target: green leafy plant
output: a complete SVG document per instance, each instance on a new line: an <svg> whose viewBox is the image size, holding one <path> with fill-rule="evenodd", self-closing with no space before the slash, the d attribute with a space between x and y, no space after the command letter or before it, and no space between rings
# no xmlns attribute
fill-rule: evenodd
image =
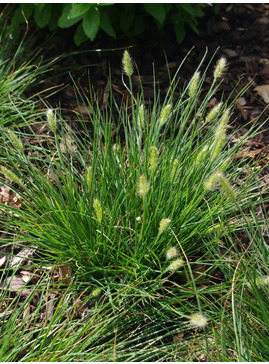
<svg viewBox="0 0 269 364"><path fill-rule="evenodd" d="M103 31L113 38L117 38L117 34L132 32L136 35L146 32L154 26L159 30L166 29L166 26L172 26L178 42L182 42L186 34L186 25L190 27L193 31L199 34L198 25L198 19L204 16L204 9L208 4L137 4L91 3L72 3L66 4L35 3L31 4L21 4L15 8L12 18L12 25L19 24L25 21L25 19L30 20L32 16L37 26L41 28L48 27L51 31L58 27L65 29L76 25L74 36L75 44L79 45L89 39L93 42L99 30Z"/></svg>

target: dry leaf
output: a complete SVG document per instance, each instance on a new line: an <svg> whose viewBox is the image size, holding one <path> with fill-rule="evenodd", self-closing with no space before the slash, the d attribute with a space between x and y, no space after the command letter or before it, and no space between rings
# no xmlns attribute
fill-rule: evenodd
<svg viewBox="0 0 269 364"><path fill-rule="evenodd" d="M246 99L243 97L241 97L237 99L236 104L239 106L245 106L247 103Z"/></svg>
<svg viewBox="0 0 269 364"><path fill-rule="evenodd" d="M16 266L18 267L19 266L28 258L32 256L35 250L36 249L27 248L23 248L16 256L12 258L12 260L10 264L11 269L12 268Z"/></svg>
<svg viewBox="0 0 269 364"><path fill-rule="evenodd" d="M31 293L30 290L21 288L25 287L25 283L21 276L17 274L16 274L13 276L9 277L4 281L0 284L0 288L5 288L13 292L19 293L20 292L24 295L28 295Z"/></svg>
<svg viewBox="0 0 269 364"><path fill-rule="evenodd" d="M26 283L30 281L33 275L34 274L29 271L22 270L21 272L20 270L20 273L22 280Z"/></svg>
<svg viewBox="0 0 269 364"><path fill-rule="evenodd" d="M267 85L263 85L255 87L254 90L255 91L262 97L265 103L269 103L269 84Z"/></svg>
<svg viewBox="0 0 269 364"><path fill-rule="evenodd" d="M72 275L73 273L71 268L67 265L60 265L58 268L59 280L62 281L63 279L63 283L67 284L71 284L72 282Z"/></svg>
<svg viewBox="0 0 269 364"><path fill-rule="evenodd" d="M0 268L3 266L6 260L6 256L2 256L4 257L0 258Z"/></svg>

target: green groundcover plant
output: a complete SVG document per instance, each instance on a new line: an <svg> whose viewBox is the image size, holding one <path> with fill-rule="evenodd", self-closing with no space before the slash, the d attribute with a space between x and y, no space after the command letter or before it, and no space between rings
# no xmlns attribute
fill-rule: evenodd
<svg viewBox="0 0 269 364"><path fill-rule="evenodd" d="M27 246L35 250L31 268L45 272L37 283L25 285L32 293L21 303L20 296L12 300L10 290L2 288L1 298L4 309L0 316L1 324L0 336L4 343L0 350L0 360L5 361L21 360L26 361L193 361L203 357L209 360L268 360L268 308L265 303L268 286L268 248L265 237L268 232L263 218L258 219L256 210L259 205L261 217L265 198L260 189L259 169L245 161L238 161L236 157L247 137L257 132L252 130L235 144L230 143L227 132L234 106L220 100L212 109L207 110L208 103L215 94L226 68L226 59L220 58L215 66L212 85L201 101L201 92L208 68L201 72L202 62L175 101L174 95L178 74L174 76L164 102L160 104L158 91L154 83L154 100L148 107L144 99L142 83L137 93L133 91L132 78L135 69L130 54L126 50L123 55L123 82L130 95L130 104L118 106L117 118L111 111L114 101L112 96L106 109L101 111L92 98L81 95L89 111L89 120L77 119L84 133L78 133L63 120L60 110L46 109L41 117L37 113L35 123L29 121L17 110L23 121L22 129L11 123L1 125L1 184L10 188L20 201L21 208L1 204L0 224L7 230L3 244L18 248ZM58 264L68 265L72 270L72 283L57 287L45 282L54 281L44 269ZM52 300L52 315L41 318L47 306L41 296L54 289L63 293ZM88 312L82 318L77 317L76 295L81 294ZM35 292L42 292L35 310L31 305ZM2 281L16 273L2 269ZM38 123L44 124L42 136L35 133ZM240 240L240 234L245 234L249 242L245 247Z"/></svg>
<svg viewBox="0 0 269 364"><path fill-rule="evenodd" d="M100 29L110 36L116 39L117 35L124 33L132 32L135 36L146 32L154 26L159 30L165 30L165 26L171 26L179 43L183 40L186 34L186 24L196 33L199 34L198 25L198 19L204 16L203 9L209 7L209 4L140 4L89 3L71 3L63 4L41 3L27 3L18 5L12 13L12 29L18 29L13 25L18 25L25 22L25 18L29 21L33 18L36 25L41 28L48 27L48 29L53 30L60 28L66 29L75 26L74 35L74 40L77 46L89 39L93 41Z"/></svg>

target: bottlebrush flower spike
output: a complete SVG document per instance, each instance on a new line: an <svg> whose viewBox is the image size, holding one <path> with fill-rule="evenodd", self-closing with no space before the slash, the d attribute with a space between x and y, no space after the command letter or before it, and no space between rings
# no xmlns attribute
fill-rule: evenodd
<svg viewBox="0 0 269 364"><path fill-rule="evenodd" d="M233 198L234 200L236 196L233 188L227 179L223 174L222 172L218 171L214 173L206 180L206 181L204 184L204 189L208 191L213 191L220 186L222 187L222 189L227 196Z"/></svg>
<svg viewBox="0 0 269 364"><path fill-rule="evenodd" d="M166 270L170 272L170 273L174 273L175 272L179 269L183 267L184 263L184 261L180 258L173 260L169 265Z"/></svg>
<svg viewBox="0 0 269 364"><path fill-rule="evenodd" d="M152 173L154 172L157 166L158 160L158 150L155 146L151 146L150 149L150 160L149 158L150 169Z"/></svg>
<svg viewBox="0 0 269 364"><path fill-rule="evenodd" d="M172 169L170 177L170 178L171 183L173 180L178 167L179 162L177 158L173 160Z"/></svg>
<svg viewBox="0 0 269 364"><path fill-rule="evenodd" d="M173 246L169 248L166 252L166 259L169 260L174 258L178 256L178 252L176 248L176 247Z"/></svg>
<svg viewBox="0 0 269 364"><path fill-rule="evenodd" d="M207 325L208 321L207 317L203 314L201 313L195 313L191 315L189 319L190 319L190 325L196 328L203 329Z"/></svg>
<svg viewBox="0 0 269 364"><path fill-rule="evenodd" d="M89 188L91 188L92 174L92 168L93 167L89 166L86 173L86 181Z"/></svg>
<svg viewBox="0 0 269 364"><path fill-rule="evenodd" d="M94 200L93 204L96 216L99 223L101 224L102 220L102 208L99 200L98 199L94 199Z"/></svg>
<svg viewBox="0 0 269 364"><path fill-rule="evenodd" d="M7 168L3 166L1 168L3 174L8 178L14 182L22 186L23 186L23 184L19 177L17 175Z"/></svg>
<svg viewBox="0 0 269 364"><path fill-rule="evenodd" d="M195 96L198 86L198 85L200 78L200 72L196 71L193 76L190 82L189 87L189 95L191 98Z"/></svg>
<svg viewBox="0 0 269 364"><path fill-rule="evenodd" d="M22 154L24 151L24 147L22 142L20 138L16 136L16 135L12 130L8 129L8 133L11 140L15 148L17 148Z"/></svg>
<svg viewBox="0 0 269 364"><path fill-rule="evenodd" d="M159 123L161 127L164 125L168 118L169 118L172 107L172 104L167 104L169 105L164 106L161 111L159 119Z"/></svg>
<svg viewBox="0 0 269 364"><path fill-rule="evenodd" d="M57 126L56 119L54 113L52 109L48 109L46 113L47 121L51 130L55 133L56 133Z"/></svg>
<svg viewBox="0 0 269 364"><path fill-rule="evenodd" d="M137 191L138 195L144 198L150 189L150 185L145 175L141 175L139 178L138 185L138 189Z"/></svg>
<svg viewBox="0 0 269 364"><path fill-rule="evenodd" d="M124 73L129 77L131 77L133 73L133 62L131 57L128 51L126 50L125 50L123 55L122 64Z"/></svg>
<svg viewBox="0 0 269 364"><path fill-rule="evenodd" d="M216 64L213 75L214 79L213 82L214 82L223 75L223 74L226 70L227 66L227 60L223 57L219 59Z"/></svg>
<svg viewBox="0 0 269 364"><path fill-rule="evenodd" d="M222 149L225 142L226 136L226 130L228 125L229 119L229 109L228 109L226 110L225 110L223 115L215 131L214 135L214 139L213 146L212 145L213 151L211 157L212 162L218 155Z"/></svg>
<svg viewBox="0 0 269 364"><path fill-rule="evenodd" d="M140 108L139 106L138 115L138 119L137 123L139 132L141 133L145 125L145 109L143 104L141 104Z"/></svg>
<svg viewBox="0 0 269 364"><path fill-rule="evenodd" d="M207 115L205 119L205 122L206 124L212 121L216 117L219 112L221 107L222 107L222 102L218 104L214 107L212 109Z"/></svg>
<svg viewBox="0 0 269 364"><path fill-rule="evenodd" d="M161 219L159 226L159 230L158 234L160 235L161 234L167 229L171 222L171 219L167 218L162 218L164 219Z"/></svg>

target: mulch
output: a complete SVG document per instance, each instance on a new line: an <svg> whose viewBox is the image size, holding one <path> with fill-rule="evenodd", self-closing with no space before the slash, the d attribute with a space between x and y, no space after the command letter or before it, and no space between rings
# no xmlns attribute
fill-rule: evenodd
<svg viewBox="0 0 269 364"><path fill-rule="evenodd" d="M67 55L73 52L79 52L61 59L54 68L54 79L47 80L42 87L65 85L64 90L49 100L52 106L61 106L64 110L67 119L72 119L72 111L68 118L68 112L77 107L77 101L73 87L73 82L68 74L61 74L62 69L72 69L71 74L74 80L84 91L86 95L89 91L89 86L93 88L101 106L108 88L109 75L111 74L111 83L115 95L127 97L122 81L121 61L123 50L128 48L138 68L144 87L145 99L153 99L153 63L155 71L157 83L160 89L161 98L165 97L169 84L169 79L167 69L167 63L172 76L184 57L192 49L179 74L180 78L179 87L189 80L207 51L204 67L213 56L212 65L209 69L204 88L205 93L212 80L212 68L218 58L225 56L228 61L228 68L217 97L223 95L226 100L234 88L233 99L247 84L251 83L250 87L238 104L235 112L234 119L238 126L245 126L249 122L253 122L262 112L269 102L269 90L264 87L264 92L258 88L269 84L269 4L221 4L219 14L214 14L213 9L209 9L206 17L201 20L200 27L200 35L198 36L188 29L186 38L180 46L176 41L173 30L168 27L166 33L162 35L158 34L154 28L151 33L135 37L130 33L115 40L100 32L94 42L87 42L78 47L73 44L73 30L59 30L52 35L43 31L38 32L32 44L33 47L46 41L47 56L52 58L63 54ZM264 130L263 142L268 143L269 131ZM268 114L268 110L261 118L262 123ZM134 76L134 83L138 81L138 76Z"/></svg>
<svg viewBox="0 0 269 364"><path fill-rule="evenodd" d="M173 29L167 28L165 34L160 35L154 28L151 32L135 38L131 33L120 36L115 40L100 32L94 42L89 41L76 48L73 40L73 29L58 30L53 35L47 32L39 31L32 39L32 47L45 43L46 57L53 58L64 55L53 68L51 73L47 74L41 89L44 97L46 89L63 88L57 93L45 100L53 107L61 107L63 117L71 122L76 121L78 111L86 120L89 110L82 102L78 101L74 87L74 82L87 98L93 90L96 100L101 110L106 107L109 89L112 88L114 98L119 105L123 99L127 103L129 95L122 83L122 75L121 62L123 50L128 48L134 60L143 84L146 103L150 103L153 98L153 66L154 66L156 82L160 91L160 100L164 101L169 85L168 67L172 77L185 56L191 50L179 73L179 83L175 95L175 99L181 89L190 79L200 62L205 57L202 69L206 67L209 61L213 59L207 73L202 95L206 93L212 82L213 67L217 60L224 55L228 61L228 70L216 95L207 107L212 107L221 100L233 100L247 87L242 97L238 98L231 120L231 125L241 131L236 134L237 138L247 132L254 122L257 126L262 125L262 132L250 140L243 152L248 153L250 158L258 158L263 157L266 163L269 158L269 124L266 120L269 115L268 105L269 101L269 4L238 4L220 4L219 14L215 14L212 7L200 22L200 35L198 36L187 28L187 35L183 43L179 45L176 41ZM134 90L138 83L138 74L133 76Z"/></svg>

